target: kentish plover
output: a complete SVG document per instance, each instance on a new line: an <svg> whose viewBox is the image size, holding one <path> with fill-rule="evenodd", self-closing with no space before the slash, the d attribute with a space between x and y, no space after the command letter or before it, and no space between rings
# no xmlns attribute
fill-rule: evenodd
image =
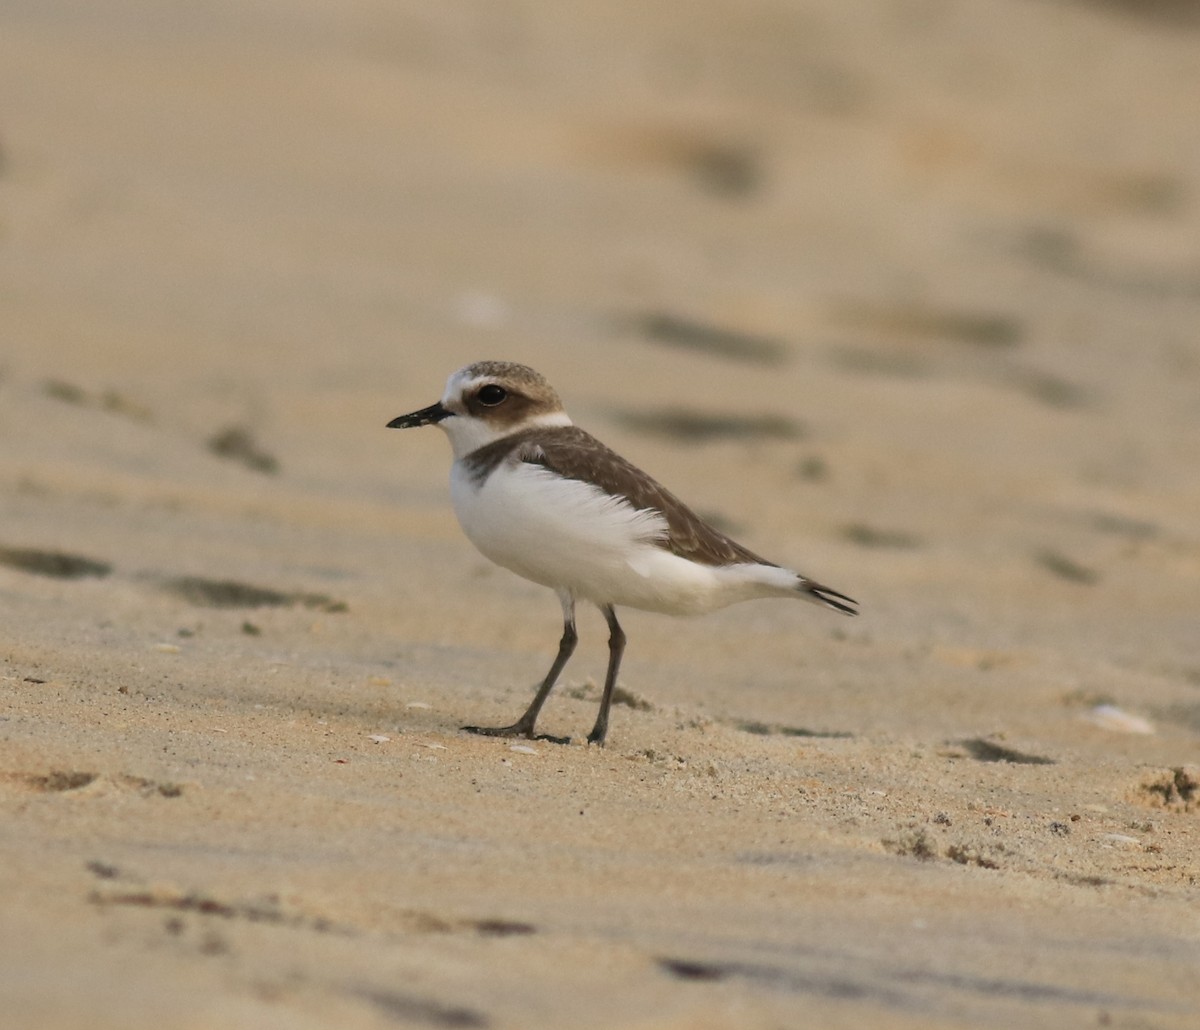
<svg viewBox="0 0 1200 1030"><path fill-rule="evenodd" d="M857 614L852 598L760 557L705 522L655 480L572 422L555 391L540 373L517 363L486 361L472 364L451 375L441 401L388 422L390 429L438 424L452 444L451 494L456 515L466 535L485 557L525 578L556 590L562 606L564 627L556 658L526 712L512 726L463 728L486 735L534 737L537 716L576 646L575 605L580 598L598 605L610 628L609 660L599 712L588 742L603 744L625 638L613 609L624 606L676 615L705 613L744 599L788 596L818 603L846 615Z"/></svg>

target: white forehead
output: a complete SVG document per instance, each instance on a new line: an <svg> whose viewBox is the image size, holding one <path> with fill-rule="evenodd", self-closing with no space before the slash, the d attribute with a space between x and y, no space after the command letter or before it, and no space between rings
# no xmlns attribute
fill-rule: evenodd
<svg viewBox="0 0 1200 1030"><path fill-rule="evenodd" d="M471 365L458 370L450 375L447 381L442 400L443 404L458 400L469 389L473 388L488 377L480 376L472 371Z"/></svg>

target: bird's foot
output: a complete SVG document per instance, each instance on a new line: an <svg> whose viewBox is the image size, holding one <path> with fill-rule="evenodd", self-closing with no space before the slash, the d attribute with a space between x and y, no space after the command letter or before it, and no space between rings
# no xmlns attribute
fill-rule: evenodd
<svg viewBox="0 0 1200 1030"><path fill-rule="evenodd" d="M524 737L531 740L548 742L565 745L571 743L571 738L535 733L532 725L526 725L520 721L509 726L499 727L465 726L461 727L463 731L479 735L499 737Z"/></svg>

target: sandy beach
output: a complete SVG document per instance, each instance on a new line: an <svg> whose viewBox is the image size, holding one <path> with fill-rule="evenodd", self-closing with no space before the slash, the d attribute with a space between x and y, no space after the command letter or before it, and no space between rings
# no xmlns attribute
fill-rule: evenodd
<svg viewBox="0 0 1200 1030"><path fill-rule="evenodd" d="M283 1028L1194 1028L1200 1021L1200 23L1183 2L871 0L862 4L701 1L690 5L233 0L195 4L14 0L0 10L0 1020L3 1030ZM573 417L751 548L859 599L859 619L787 602L752 601L697 620L622 611L628 642L607 748L586 747L607 657L603 618L581 608L580 645L540 723L573 744L481 738L459 728L515 719L552 660L561 624L554 594L488 564L460 533L448 497L449 446L437 430L389 432L387 420L436 401L450 372L481 358L524 361L553 381Z"/></svg>

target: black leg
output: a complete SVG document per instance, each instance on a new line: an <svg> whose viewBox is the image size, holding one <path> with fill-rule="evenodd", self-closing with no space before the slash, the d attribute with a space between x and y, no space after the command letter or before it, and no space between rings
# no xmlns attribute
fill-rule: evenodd
<svg viewBox="0 0 1200 1030"><path fill-rule="evenodd" d="M617 620L612 605L606 605L601 608L610 629L609 646L610 655L603 693L596 722L587 739L590 744L603 745L607 732L610 707L626 639L625 635Z"/></svg>
<svg viewBox="0 0 1200 1030"><path fill-rule="evenodd" d="M559 596L563 611L564 625L557 655L528 709L514 724L502 727L463 726L463 730L478 734L492 736L523 736L531 739L535 738L535 724L541 709L573 652L578 640L574 617L575 602L571 595L564 593ZM541 738L558 743L569 743L569 738L561 738L545 735Z"/></svg>

